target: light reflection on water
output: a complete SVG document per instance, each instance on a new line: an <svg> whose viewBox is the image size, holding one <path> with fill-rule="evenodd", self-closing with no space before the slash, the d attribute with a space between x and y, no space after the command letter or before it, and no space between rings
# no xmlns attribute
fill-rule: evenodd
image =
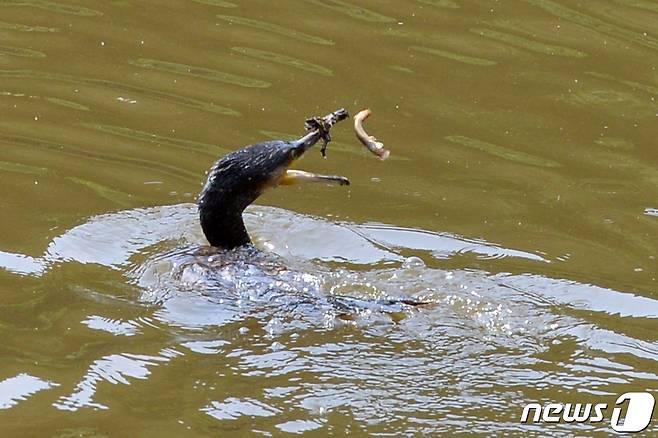
<svg viewBox="0 0 658 438"><path fill-rule="evenodd" d="M38 392L58 386L58 384L40 379L40 378L23 373L13 377L0 381L0 409L7 409L14 406L28 397Z"/></svg>
<svg viewBox="0 0 658 438"><path fill-rule="evenodd" d="M111 409L102 394L106 384L132 386L187 358L222 356L225 370L194 384L205 389L224 387L231 375L260 382L249 397L226 397L198 406L199 412L220 420L263 418L280 430L312 430L325 426L332 412L341 412L381 428L408 421L412 431L448 430L454 424L440 420L457 408L476 417L477 406L490 406L493 414L480 420L482 427L509 429L517 426L490 422L517 398L527 397L527 388L559 387L565 390L586 386L591 394L614 394L610 388L634 380L657 380L656 374L628 365L646 362L645 370L658 360L658 344L599 326L599 320L652 319L658 312L658 303L652 299L596 286L534 274L490 273L478 270L431 267L461 253L500 260L516 256L542 265L549 261L538 255L503 248L483 241L390 226L335 223L270 207L251 207L246 215L248 225L264 253L242 250L203 256L192 255L202 242L194 205L184 204L103 214L54 238L43 257L33 259L34 270L19 268L12 262L4 267L20 275L40 276L69 264L98 265L124 273L136 287L135 296L149 312L131 321L92 314L80 323L123 339L146 337L154 330L168 335L157 341L151 354L138 353L129 347L96 358L70 390L52 403L56 409L76 411L82 408ZM414 299L430 304L420 307L378 311L358 304L391 297ZM322 297L348 295L359 300L354 307L337 307ZM4 406L11 406L29 394L59 385L35 380L39 385L22 395L10 396ZM565 349L564 361L546 370L542 356Z"/></svg>

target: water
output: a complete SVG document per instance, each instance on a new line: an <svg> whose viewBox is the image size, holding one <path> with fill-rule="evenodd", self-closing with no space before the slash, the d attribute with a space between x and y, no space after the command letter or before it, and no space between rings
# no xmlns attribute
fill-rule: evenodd
<svg viewBox="0 0 658 438"><path fill-rule="evenodd" d="M200 0L192 2L107 2L7 1L0 3L0 223L0 329L4 337L0 352L0 429L7 435L100 436L129 435L202 436L230 433L436 434L461 432L567 436L610 432L609 418L598 424L520 424L521 407L528 402L614 403L619 393L658 390L657 286L658 175L656 154L658 10L651 2L599 2L576 5L565 1L486 2L436 1L347 3L342 1L261 3ZM299 186L271 190L245 215L248 227L271 271L254 269L250 253L232 254L245 274L237 285L197 276L190 254L205 244L192 205L212 161L226 152L259 140L300 136L305 118L343 106L353 113L367 106L374 110L365 127L393 152L390 159L381 163L358 144L347 121L334 127L326 161L314 149L298 164L301 169L350 177L351 187ZM383 312L362 306L348 313L325 298L348 295L360 303L391 297L423 300L426 307ZM261 288L268 272L284 275L277 290Z"/></svg>

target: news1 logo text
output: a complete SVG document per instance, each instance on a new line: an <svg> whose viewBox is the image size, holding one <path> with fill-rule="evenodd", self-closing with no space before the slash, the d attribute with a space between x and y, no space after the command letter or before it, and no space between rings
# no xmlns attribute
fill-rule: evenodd
<svg viewBox="0 0 658 438"><path fill-rule="evenodd" d="M520 422L545 423L598 423L604 421L609 415L611 428L617 432L639 432L645 430L651 422L655 405L655 400L652 394L645 392L628 392L618 397L614 405L609 407L608 403L550 403L543 406L537 403L528 403L523 409Z"/></svg>

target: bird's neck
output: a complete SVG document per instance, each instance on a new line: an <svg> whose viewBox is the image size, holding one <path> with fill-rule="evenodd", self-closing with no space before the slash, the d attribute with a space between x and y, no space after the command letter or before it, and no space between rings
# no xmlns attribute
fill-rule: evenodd
<svg viewBox="0 0 658 438"><path fill-rule="evenodd" d="M211 246L220 248L229 249L249 244L251 241L243 221L242 215L242 211L236 211L216 210L205 208L202 203L199 207L199 213L201 226L206 237Z"/></svg>
<svg viewBox="0 0 658 438"><path fill-rule="evenodd" d="M300 138L291 142L295 147L301 148L303 152L305 152L314 145L322 138L322 134L317 130L313 130Z"/></svg>

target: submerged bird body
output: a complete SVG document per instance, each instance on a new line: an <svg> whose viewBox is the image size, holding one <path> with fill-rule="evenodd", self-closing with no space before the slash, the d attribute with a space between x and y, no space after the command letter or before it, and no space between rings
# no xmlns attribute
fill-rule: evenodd
<svg viewBox="0 0 658 438"><path fill-rule="evenodd" d="M371 297L366 298L328 293L324 290L327 282L331 283L335 280L330 273L318 271L311 273L288 268L277 255L261 251L249 244L229 250L209 247L191 249L183 249L168 255L167 259L171 265L169 271L173 278L187 289L197 290L222 302L272 306L287 311L301 311L303 315L331 314L349 319L351 314L361 312L374 312L390 314L395 319L404 318L403 311L423 303L411 299Z"/></svg>

